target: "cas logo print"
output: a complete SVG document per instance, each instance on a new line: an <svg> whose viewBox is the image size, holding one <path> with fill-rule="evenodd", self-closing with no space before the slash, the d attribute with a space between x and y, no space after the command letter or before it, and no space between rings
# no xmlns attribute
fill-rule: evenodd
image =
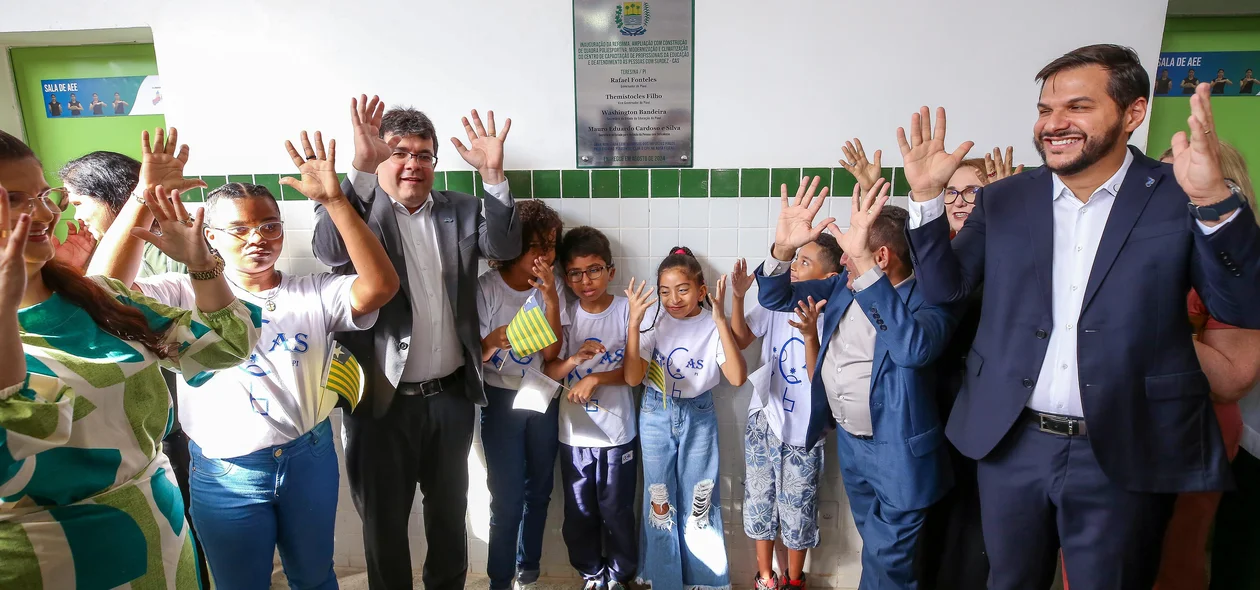
<svg viewBox="0 0 1260 590"><path fill-rule="evenodd" d="M614 21L623 36L639 36L646 33L646 26L650 19L650 9L648 3L631 1L619 3L616 8L614 15Z"/></svg>

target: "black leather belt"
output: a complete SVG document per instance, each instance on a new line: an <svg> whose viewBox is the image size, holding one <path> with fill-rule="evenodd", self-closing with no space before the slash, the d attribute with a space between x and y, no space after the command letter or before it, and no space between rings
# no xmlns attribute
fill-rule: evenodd
<svg viewBox="0 0 1260 590"><path fill-rule="evenodd" d="M401 382L398 386L396 391L400 395L429 397L439 394L448 389L452 389L458 379L458 375L463 369L462 367L451 374L441 378L420 382Z"/></svg>
<svg viewBox="0 0 1260 590"><path fill-rule="evenodd" d="M1065 436L1083 436L1089 433L1084 419L1068 416L1038 412L1030 409L1024 409L1023 414L1024 418L1034 422L1042 432Z"/></svg>

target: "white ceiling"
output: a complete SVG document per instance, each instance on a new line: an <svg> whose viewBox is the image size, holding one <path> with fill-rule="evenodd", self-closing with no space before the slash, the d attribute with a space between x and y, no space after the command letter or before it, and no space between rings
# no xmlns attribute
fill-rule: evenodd
<svg viewBox="0 0 1260 590"><path fill-rule="evenodd" d="M1260 15L1260 0L1168 0L1168 15L1173 16L1189 16Z"/></svg>

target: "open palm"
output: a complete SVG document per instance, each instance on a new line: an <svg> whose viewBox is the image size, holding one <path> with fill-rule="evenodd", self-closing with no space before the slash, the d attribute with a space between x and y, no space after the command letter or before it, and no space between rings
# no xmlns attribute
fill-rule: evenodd
<svg viewBox="0 0 1260 590"><path fill-rule="evenodd" d="M152 213L160 229L160 233L154 233L145 228L134 228L130 230L132 235L151 243L173 260L193 269L205 269L213 266L213 257L203 235L204 217L204 209L198 209L195 214L190 215L180 200L178 191L167 192L163 186L158 186L152 191L146 191L145 204Z"/></svg>
<svg viewBox="0 0 1260 590"><path fill-rule="evenodd" d="M280 182L297 190L309 199L327 205L330 201L344 197L335 171L336 145L335 140L330 140L326 153L321 132L315 131L314 145L310 140L306 131L301 131L301 141L306 157L301 156L290 140L285 142L292 161L301 173L301 178L283 177Z"/></svg>
<svg viewBox="0 0 1260 590"><path fill-rule="evenodd" d="M204 188L208 186L200 179L186 179L183 174L189 155L188 145L178 146L178 130L172 126L167 136L162 128L156 129L151 141L148 131L142 131L142 153L139 190L145 190L160 185L170 191L185 191L196 187Z"/></svg>
<svg viewBox="0 0 1260 590"><path fill-rule="evenodd" d="M881 177L864 195L859 186L854 186L849 230L841 232L833 223L829 228L843 251L853 257L862 257L870 254L869 238L871 229L888 199L889 184Z"/></svg>
<svg viewBox="0 0 1260 590"><path fill-rule="evenodd" d="M774 255L780 260L790 260L796 250L817 238L829 223L834 222L834 218L830 217L815 225L813 221L826 200L830 188L823 188L816 198L814 193L820 181L820 177L814 177L813 181L807 185L808 177L801 179L795 198L789 200L786 184L781 186L781 210L776 227L775 236L776 251L783 249Z"/></svg>
<svg viewBox="0 0 1260 590"><path fill-rule="evenodd" d="M375 173L379 165L391 156L393 149L379 136L385 105L376 95L370 99L364 94L359 99L352 98L351 109L355 151L353 165L356 169L364 172Z"/></svg>
<svg viewBox="0 0 1260 590"><path fill-rule="evenodd" d="M1205 83L1200 85L1190 100L1191 114L1188 120L1190 134L1180 131L1174 135L1171 144L1173 152L1173 170L1177 182L1192 201L1201 206L1217 202L1228 196L1228 191L1221 168L1220 141L1213 132L1215 127L1210 101L1210 85Z"/></svg>
<svg viewBox="0 0 1260 590"><path fill-rule="evenodd" d="M904 128L897 128L897 139L903 158L904 171L916 201L926 201L937 197L944 188L974 143L970 141L965 142L951 153L945 150L946 117L944 108L937 108L935 130L931 126L929 109L925 105L919 112L912 115L910 124L911 134L908 142Z"/></svg>
<svg viewBox="0 0 1260 590"><path fill-rule="evenodd" d="M504 154L504 143L511 127L511 119L506 120L501 131L496 130L494 111L488 111L486 121L489 126L484 125L477 111L471 111L472 121L465 117L462 121L469 143L467 147L457 138L451 138L455 148L466 162L486 176L486 171L499 171L503 170Z"/></svg>

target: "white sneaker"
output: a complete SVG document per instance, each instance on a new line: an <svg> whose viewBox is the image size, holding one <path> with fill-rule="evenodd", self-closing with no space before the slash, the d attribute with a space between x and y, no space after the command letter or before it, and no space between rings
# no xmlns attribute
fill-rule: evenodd
<svg viewBox="0 0 1260 590"><path fill-rule="evenodd" d="M602 581L594 580L587 581L583 587L583 590L607 590L607 588Z"/></svg>

